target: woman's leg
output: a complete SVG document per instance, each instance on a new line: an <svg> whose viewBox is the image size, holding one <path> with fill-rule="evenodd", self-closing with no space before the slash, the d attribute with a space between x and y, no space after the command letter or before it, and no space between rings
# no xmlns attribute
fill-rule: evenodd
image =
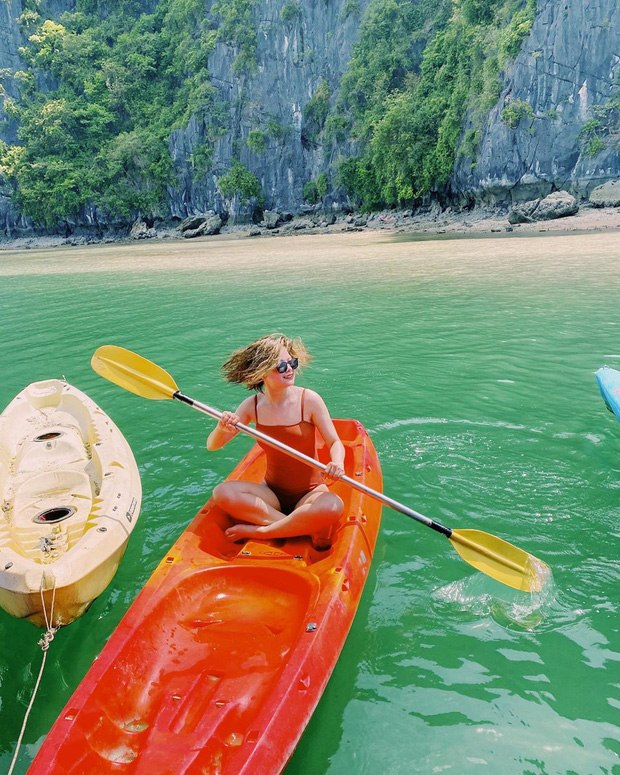
<svg viewBox="0 0 620 775"><path fill-rule="evenodd" d="M213 498L217 506L235 519L251 522L255 525L268 525L283 518L278 499L274 493L267 485L240 481L222 482L213 489Z"/></svg>
<svg viewBox="0 0 620 775"><path fill-rule="evenodd" d="M329 536L331 529L340 517L344 508L342 500L336 495L330 492L326 485L319 485L299 501L295 509L289 514L269 523L249 525L243 524L234 525L226 531L226 536L231 540L237 540L251 537L260 539L281 538L303 535L311 535L316 546L329 545Z"/></svg>

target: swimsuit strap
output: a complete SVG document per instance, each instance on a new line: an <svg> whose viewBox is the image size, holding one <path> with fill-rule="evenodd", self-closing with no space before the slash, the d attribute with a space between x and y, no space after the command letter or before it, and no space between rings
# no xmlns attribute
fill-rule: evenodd
<svg viewBox="0 0 620 775"><path fill-rule="evenodd" d="M306 389L304 388L302 389L301 406L301 416L300 423L304 421L304 405ZM254 400L255 410L255 422L257 426L259 423L257 409L258 394L255 394L254 396L255 402ZM271 426L274 427L280 427L278 426ZM283 427L288 427L287 425Z"/></svg>

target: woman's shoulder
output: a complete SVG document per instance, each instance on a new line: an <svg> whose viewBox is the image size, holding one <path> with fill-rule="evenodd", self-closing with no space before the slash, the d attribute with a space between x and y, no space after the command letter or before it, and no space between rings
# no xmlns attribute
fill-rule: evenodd
<svg viewBox="0 0 620 775"><path fill-rule="evenodd" d="M326 406L320 394L313 390L308 388L303 388L303 398L305 406L311 409L316 409Z"/></svg>
<svg viewBox="0 0 620 775"><path fill-rule="evenodd" d="M254 419L256 402L256 393L244 399L239 405L236 413L241 416L243 414L252 419Z"/></svg>

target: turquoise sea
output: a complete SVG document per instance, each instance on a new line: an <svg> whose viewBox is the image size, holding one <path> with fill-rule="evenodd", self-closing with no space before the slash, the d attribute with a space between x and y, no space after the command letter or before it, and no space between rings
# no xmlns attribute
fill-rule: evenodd
<svg viewBox="0 0 620 775"><path fill-rule="evenodd" d="M0 407L32 381L61 376L90 395L122 429L139 463L144 493L141 515L118 575L83 618L60 631L53 642L15 772L25 773L44 736L163 554L252 442L239 438L218 453L206 453L204 442L213 422L177 403L144 401L99 378L89 366L96 347L110 342L132 349L168 369L184 392L221 409L235 407L247 394L223 382L218 369L230 351L262 334L279 330L302 337L315 357L298 382L321 392L334 417L355 417L367 427L380 454L386 494L454 528L475 528L498 535L546 561L554 579L536 596L513 591L473 571L441 536L387 508L368 584L346 646L322 700L286 770L286 775L533 774L620 774L618 633L620 484L620 423L605 409L592 373L604 363L620 368L620 244L617 233L414 241L358 232L346 235L156 242L63 249L0 252ZM8 769L41 661L40 632L0 611L0 772Z"/></svg>

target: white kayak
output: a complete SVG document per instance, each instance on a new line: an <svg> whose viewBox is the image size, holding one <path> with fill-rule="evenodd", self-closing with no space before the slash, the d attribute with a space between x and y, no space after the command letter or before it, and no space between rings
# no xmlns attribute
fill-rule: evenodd
<svg viewBox="0 0 620 775"><path fill-rule="evenodd" d="M30 384L11 402L0 416L0 496L2 500L0 515L0 607L15 617L25 618L40 627L66 625L84 613L92 602L107 586L116 572L139 514L141 501L141 486L138 468L128 443L112 420L84 393L63 381L53 379Z"/></svg>

